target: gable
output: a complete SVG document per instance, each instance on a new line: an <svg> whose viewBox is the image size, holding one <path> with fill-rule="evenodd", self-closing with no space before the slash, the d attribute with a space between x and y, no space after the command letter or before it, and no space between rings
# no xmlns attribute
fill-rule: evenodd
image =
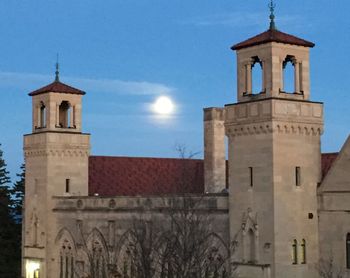
<svg viewBox="0 0 350 278"><path fill-rule="evenodd" d="M322 192L337 191L350 191L350 136L349 136L338 155L335 159L332 166L324 178L321 185L320 189Z"/></svg>

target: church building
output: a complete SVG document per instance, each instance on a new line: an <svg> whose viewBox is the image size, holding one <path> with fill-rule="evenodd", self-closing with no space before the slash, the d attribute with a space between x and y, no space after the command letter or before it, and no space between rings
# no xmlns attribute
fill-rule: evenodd
<svg viewBox="0 0 350 278"><path fill-rule="evenodd" d="M343 277L350 277L350 136L339 153L321 154L321 136L323 132L323 103L317 101L317 91L311 100L309 53L315 45L311 42L279 31L275 25L272 5L269 30L232 46L237 58L237 102L218 107L204 109L204 159L185 159L90 156L90 135L82 130L83 118L82 101L86 92L62 83L57 70L54 82L29 94L32 99L32 133L24 135L24 149L26 172L23 237L23 278L133 277L132 264L127 262L130 251L123 240L128 237L133 221L140 216L155 214L166 223L166 211L187 198L200 201L200 213L209 216L211 230L216 236L220 258L228 259L221 265L219 276L201 276L197 273L190 277L295 278L318 278L323 268L333 268L334 273L341 270ZM283 82L287 66L294 69L294 89L288 92ZM261 69L261 89L253 91L253 68ZM167 262L167 275L153 277L178 277L170 274L170 263Z"/></svg>

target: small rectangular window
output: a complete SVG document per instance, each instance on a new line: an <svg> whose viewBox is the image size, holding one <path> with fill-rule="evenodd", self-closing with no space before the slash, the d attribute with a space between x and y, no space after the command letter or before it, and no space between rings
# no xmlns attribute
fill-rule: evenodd
<svg viewBox="0 0 350 278"><path fill-rule="evenodd" d="M307 240L303 239L301 245L302 252L301 253L301 264L306 264L306 241Z"/></svg>
<svg viewBox="0 0 350 278"><path fill-rule="evenodd" d="M66 179L65 192L68 193L70 192L70 179Z"/></svg>
<svg viewBox="0 0 350 278"><path fill-rule="evenodd" d="M300 186L301 184L301 174L300 167L296 167L295 170L295 182L296 186Z"/></svg>
<svg viewBox="0 0 350 278"><path fill-rule="evenodd" d="M346 237L346 268L349 269L350 269L350 233L348 233Z"/></svg>
<svg viewBox="0 0 350 278"><path fill-rule="evenodd" d="M249 182L251 187L253 187L253 181L254 183L253 178L253 167L249 167Z"/></svg>
<svg viewBox="0 0 350 278"><path fill-rule="evenodd" d="M298 243L296 239L293 240L292 249L292 263L294 264L298 264Z"/></svg>

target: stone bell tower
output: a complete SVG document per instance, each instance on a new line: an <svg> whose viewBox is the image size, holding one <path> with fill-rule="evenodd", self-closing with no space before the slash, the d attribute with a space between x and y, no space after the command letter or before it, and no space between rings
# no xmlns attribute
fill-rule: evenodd
<svg viewBox="0 0 350 278"><path fill-rule="evenodd" d="M32 133L24 136L24 149L26 170L24 228L23 229L24 246L23 255L23 274L25 278L48 277L46 273L55 273L52 269L56 263L52 254L54 248L54 242L56 234L56 222L53 212L52 197L57 196L65 196L88 195L88 159L90 147L89 139L90 135L81 132L82 96L86 93L60 82L57 63L56 77L54 82L29 94L32 98Z"/></svg>
<svg viewBox="0 0 350 278"><path fill-rule="evenodd" d="M270 28L265 32L231 47L237 54L237 103L225 105L225 128L229 141L229 177L230 229L231 239L235 246L234 261L238 265L242 277L307 278L317 277L315 266L318 262L317 184L320 180L320 138L323 128L323 103L310 101L309 51L315 44L277 30L274 21L274 6L271 5ZM294 90L287 92L284 86L285 67L289 62L294 69ZM260 67L262 74L261 90L254 92L252 88L252 71L253 67Z"/></svg>

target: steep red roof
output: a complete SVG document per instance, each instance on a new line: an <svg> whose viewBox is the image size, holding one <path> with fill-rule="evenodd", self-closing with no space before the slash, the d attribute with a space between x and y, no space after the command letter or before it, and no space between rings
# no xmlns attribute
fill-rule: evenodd
<svg viewBox="0 0 350 278"><path fill-rule="evenodd" d="M323 154L322 155L322 162L321 166L322 172L322 180L325 177L332 166L334 162L338 155L338 153L325 153Z"/></svg>
<svg viewBox="0 0 350 278"><path fill-rule="evenodd" d="M258 35L248 39L231 47L232 50L236 50L262 44L271 42L275 42L295 45L309 47L313 47L316 45L313 43L286 33L284 33L274 29L270 29Z"/></svg>
<svg viewBox="0 0 350 278"><path fill-rule="evenodd" d="M122 195L126 196L170 194L177 193L204 193L204 183L203 160L187 159L148 158L122 157L90 156L89 161L89 195L93 195L97 193L101 196L113 196Z"/></svg>
<svg viewBox="0 0 350 278"><path fill-rule="evenodd" d="M55 81L50 84L34 91L30 93L29 92L29 96L32 96L41 94L49 92L65 93L70 94L75 94L84 95L85 93L84 91L80 90L63 83L59 81Z"/></svg>

